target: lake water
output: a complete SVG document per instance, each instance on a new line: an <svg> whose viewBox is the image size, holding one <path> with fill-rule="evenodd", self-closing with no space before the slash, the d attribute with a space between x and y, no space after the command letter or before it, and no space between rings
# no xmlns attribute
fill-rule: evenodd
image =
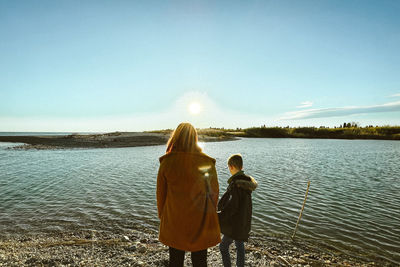
<svg viewBox="0 0 400 267"><path fill-rule="evenodd" d="M308 179L311 185L304 213L296 237L331 246L348 253L357 252L370 259L379 257L400 265L400 141L353 140L289 139L243 139L233 142L204 143L204 151L216 159L221 195L225 190L229 176L226 161L230 154L241 153L244 158L245 171L259 181L259 187L253 194L253 231L261 234L291 236L303 201ZM158 226L155 195L156 177L159 164L158 159L164 152L165 146L99 149L35 150L12 150L6 149L10 144L0 143L0 236L78 229L125 230L139 224L156 230Z"/></svg>

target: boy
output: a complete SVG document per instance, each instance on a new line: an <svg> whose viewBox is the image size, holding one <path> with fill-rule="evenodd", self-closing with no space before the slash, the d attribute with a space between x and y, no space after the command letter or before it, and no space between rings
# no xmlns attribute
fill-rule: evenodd
<svg viewBox="0 0 400 267"><path fill-rule="evenodd" d="M241 154L233 154L228 160L228 166L229 170L232 175L228 180L228 187L226 193L223 195L218 204L218 212L220 223L221 233L224 235L219 246L224 266L229 267L231 266L231 260L229 252L229 247L232 242L235 241L237 255L236 266L244 266L244 258L245 254L244 247L244 242L248 240L251 225L252 209L252 204L251 193L257 188L257 183L254 178L244 174L243 167L243 160Z"/></svg>

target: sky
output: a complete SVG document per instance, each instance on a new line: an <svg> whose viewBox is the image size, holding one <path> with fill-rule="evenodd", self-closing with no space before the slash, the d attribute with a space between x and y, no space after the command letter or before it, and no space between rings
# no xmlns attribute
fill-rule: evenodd
<svg viewBox="0 0 400 267"><path fill-rule="evenodd" d="M337 0L271 1L200 1L196 0L174 1L73 1L26 1L0 0L0 131L102 131L138 131L175 128L180 122L188 121L198 128L216 127L243 128L258 126L338 126L344 122L356 122L362 125L400 125L400 1Z"/></svg>

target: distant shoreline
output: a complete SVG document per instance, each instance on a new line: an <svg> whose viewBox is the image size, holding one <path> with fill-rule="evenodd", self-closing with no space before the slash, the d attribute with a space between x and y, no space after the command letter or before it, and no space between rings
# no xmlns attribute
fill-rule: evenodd
<svg viewBox="0 0 400 267"><path fill-rule="evenodd" d="M346 127L342 128L310 127L299 127L295 128L283 127L264 127L266 126L232 130L234 129L215 128L199 129L199 141L204 142L232 141L237 140L241 137L248 138L296 138L319 139L339 139L362 140L400 140L400 127L395 126L373 127ZM80 134L28 135L18 135L0 136L0 142L24 143L24 145L15 146L13 149L47 149L70 148L107 148L130 147L144 146L165 145L173 130L158 130L160 131L142 132L117 132L93 134L87 133Z"/></svg>
<svg viewBox="0 0 400 267"><path fill-rule="evenodd" d="M111 132L113 133L95 134L80 134L58 135L37 135L31 136L27 135L17 136L0 136L0 142L22 143L25 144L12 147L14 149L50 149L73 148L114 148L129 147L146 146L165 145L170 135L169 133L143 132ZM203 134L199 134L199 141L207 142L229 141L236 140L239 138L229 135L224 135L212 136Z"/></svg>
<svg viewBox="0 0 400 267"><path fill-rule="evenodd" d="M367 139L376 140L400 140L400 127L396 126L382 126L384 127L376 126L360 127L356 126L338 127L331 128L322 126L320 127L255 127L245 129L227 130L223 130L231 134L239 137L260 138L296 138L319 139L359 139L363 140Z"/></svg>

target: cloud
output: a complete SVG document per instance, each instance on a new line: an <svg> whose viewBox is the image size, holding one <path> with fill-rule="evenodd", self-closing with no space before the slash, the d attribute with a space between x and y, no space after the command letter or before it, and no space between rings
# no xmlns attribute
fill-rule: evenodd
<svg viewBox="0 0 400 267"><path fill-rule="evenodd" d="M304 110L285 113L281 120L294 120L303 119L318 118L335 117L352 115L357 114L374 113L389 112L393 112L400 111L400 101L395 101L397 102L392 102L379 105L367 106L356 106L333 108L311 109Z"/></svg>
<svg viewBox="0 0 400 267"><path fill-rule="evenodd" d="M311 107L313 104L313 102L309 101L304 101L306 102L302 102L301 105L297 106L297 108L304 108Z"/></svg>
<svg viewBox="0 0 400 267"><path fill-rule="evenodd" d="M400 93L396 93L396 94L391 95L391 97L400 97Z"/></svg>

